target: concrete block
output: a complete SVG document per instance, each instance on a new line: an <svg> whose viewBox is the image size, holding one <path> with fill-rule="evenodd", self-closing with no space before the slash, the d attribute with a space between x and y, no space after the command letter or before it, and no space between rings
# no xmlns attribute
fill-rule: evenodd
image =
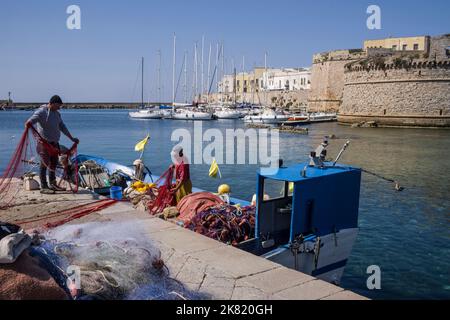
<svg viewBox="0 0 450 320"><path fill-rule="evenodd" d="M192 253L191 256L205 262L210 265L213 265L225 271L235 278L238 278L258 273L279 267L279 265L265 259L230 246L223 245L223 246L213 248L215 249Z"/></svg>
<svg viewBox="0 0 450 320"><path fill-rule="evenodd" d="M234 300L268 300L273 298L270 294L266 293L261 290L257 288L249 287L240 287L236 286L233 291L233 293L231 299Z"/></svg>
<svg viewBox="0 0 450 320"><path fill-rule="evenodd" d="M245 285L250 286L257 287L264 291L268 293L274 293L305 283L309 281L312 281L316 278L297 271L283 267L279 267L271 270L246 277L237 280L236 285L243 286Z"/></svg>
<svg viewBox="0 0 450 320"><path fill-rule="evenodd" d="M339 292L324 298L322 299L325 300L369 300L368 298L364 297L350 291L345 290L340 292Z"/></svg>
<svg viewBox="0 0 450 320"><path fill-rule="evenodd" d="M321 280L313 280L281 291L275 294L274 298L278 299L299 300L315 300L323 298L334 294L344 290L339 287L326 282Z"/></svg>
<svg viewBox="0 0 450 320"><path fill-rule="evenodd" d="M149 237L154 240L175 249L179 252L184 254L193 252L219 248L219 247L224 246L222 243L195 233L194 232L177 227L176 229L167 229L162 232L149 232ZM152 222L155 220L146 220Z"/></svg>

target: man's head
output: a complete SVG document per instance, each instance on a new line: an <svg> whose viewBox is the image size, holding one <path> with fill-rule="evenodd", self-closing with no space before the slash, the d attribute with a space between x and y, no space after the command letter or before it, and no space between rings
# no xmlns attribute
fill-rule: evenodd
<svg viewBox="0 0 450 320"><path fill-rule="evenodd" d="M52 111L56 111L60 109L63 104L62 100L59 95L56 95L52 96L49 102L49 106Z"/></svg>

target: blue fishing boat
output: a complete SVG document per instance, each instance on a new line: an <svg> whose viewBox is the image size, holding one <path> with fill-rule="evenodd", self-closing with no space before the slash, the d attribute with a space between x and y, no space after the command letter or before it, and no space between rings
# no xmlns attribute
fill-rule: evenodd
<svg viewBox="0 0 450 320"><path fill-rule="evenodd" d="M279 168L275 170L261 169L256 175L256 200L255 233L253 237L239 244L239 248L288 267L333 283L339 283L358 232L358 221L361 169L336 163L348 144L344 146L334 162L325 162L327 141L324 141L310 156L310 162ZM130 184L135 173L133 169L98 157L83 155L79 155L76 160L81 164L81 169L87 163L96 163L107 175L120 174ZM159 178L147 170L144 182L155 181ZM232 204L250 205L248 201L232 198ZM203 191L194 187L193 192Z"/></svg>

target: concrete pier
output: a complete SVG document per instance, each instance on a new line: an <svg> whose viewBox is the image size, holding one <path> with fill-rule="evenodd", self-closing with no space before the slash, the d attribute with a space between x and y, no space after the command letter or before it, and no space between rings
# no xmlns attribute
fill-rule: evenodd
<svg viewBox="0 0 450 320"><path fill-rule="evenodd" d="M110 222L125 221L142 229L161 251L162 258L170 272L170 276L183 283L185 288L198 293L202 299L264 300L279 299L310 300L328 299L337 300L362 300L366 298L352 292L302 273L284 267L275 263L183 228L172 223L152 216L147 213L134 209L129 202L119 202L103 210L70 222L70 224L81 224L94 221ZM15 201L17 205L5 210L0 210L0 220L13 223L25 219L44 217L49 213L96 201L100 197L88 191L83 190L76 194L69 193L50 195L42 195L37 191L20 191ZM25 225L26 229L37 227L38 223L32 225Z"/></svg>

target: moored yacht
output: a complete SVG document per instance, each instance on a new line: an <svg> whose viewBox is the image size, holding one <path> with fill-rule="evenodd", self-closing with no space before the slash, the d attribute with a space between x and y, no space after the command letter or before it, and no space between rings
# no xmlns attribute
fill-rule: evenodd
<svg viewBox="0 0 450 320"><path fill-rule="evenodd" d="M140 109L140 110L132 112L129 112L129 116L132 118L141 119L161 119L162 117L162 113L157 109Z"/></svg>
<svg viewBox="0 0 450 320"><path fill-rule="evenodd" d="M258 115L248 115L244 117L244 122L249 123L254 123L273 124L278 124L283 122L287 120L290 116L283 113L277 112L271 109L267 108L260 114Z"/></svg>
<svg viewBox="0 0 450 320"><path fill-rule="evenodd" d="M206 110L190 108L182 108L175 110L172 114L172 119L177 120L213 120L213 116L212 112L206 111Z"/></svg>

